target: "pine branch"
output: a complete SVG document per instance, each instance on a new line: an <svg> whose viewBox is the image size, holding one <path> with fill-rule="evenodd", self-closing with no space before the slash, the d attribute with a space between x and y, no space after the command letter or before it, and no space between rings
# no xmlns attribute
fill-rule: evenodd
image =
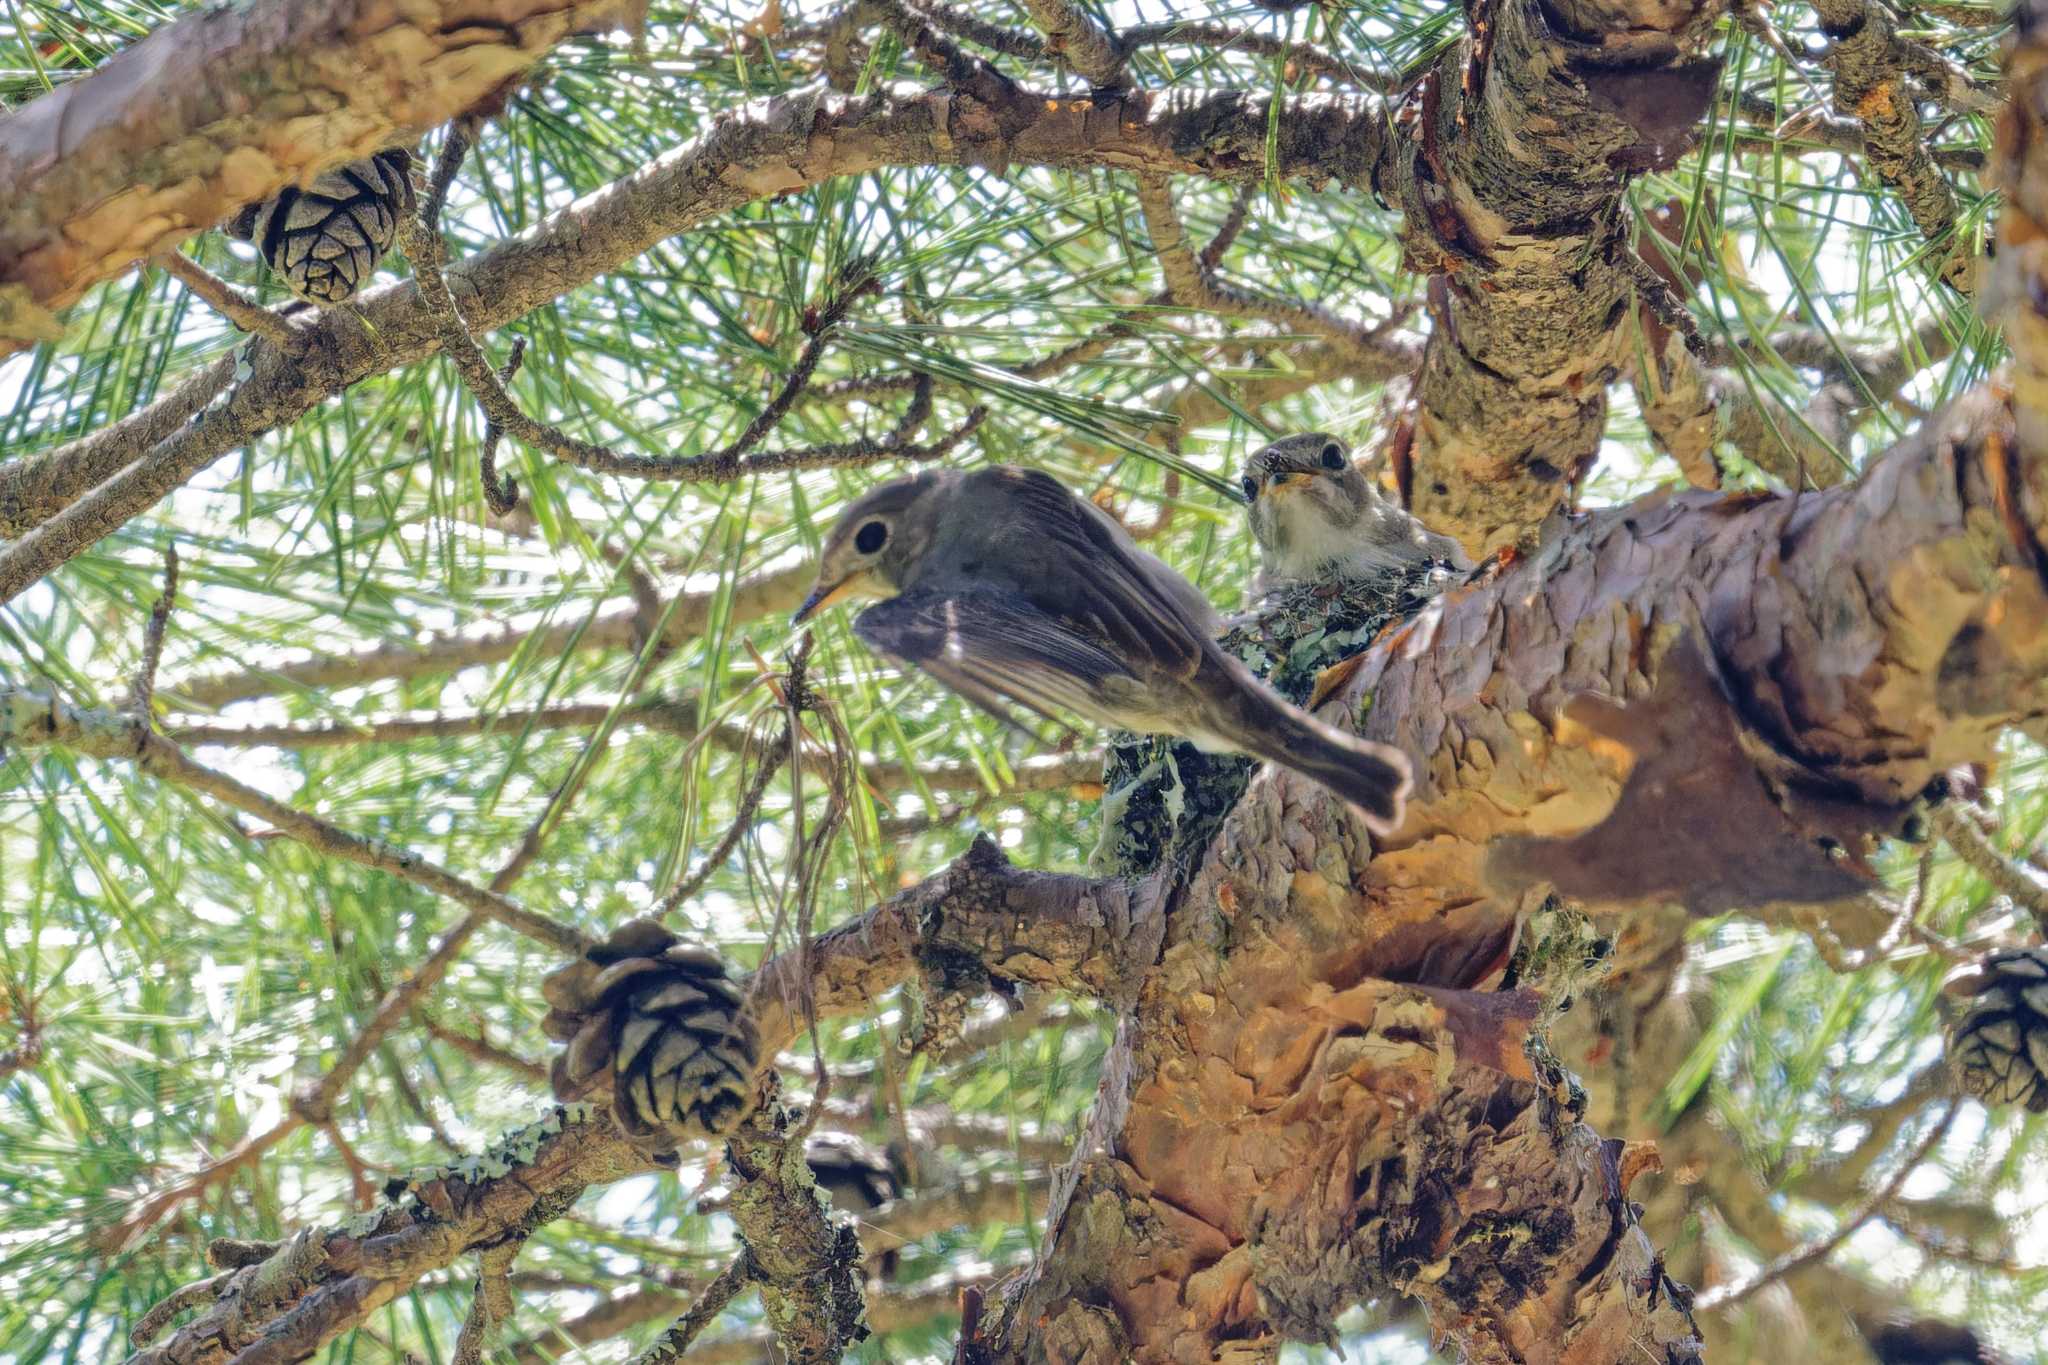
<svg viewBox="0 0 2048 1365"><path fill-rule="evenodd" d="M321 853L391 874L446 897L564 954L581 954L593 941L581 932L469 883L414 852L355 834L278 801L233 778L194 762L173 742L153 732L133 715L83 709L23 689L0 689L0 740L27 750L53 744L82 755L109 761L129 761L158 780L212 797L229 806L265 820L280 833Z"/></svg>
<svg viewBox="0 0 2048 1365"><path fill-rule="evenodd" d="M438 325L442 347L487 417L487 451L492 430L510 433L523 443L582 469L658 481L724 482L755 474L862 465L890 458L918 462L941 459L977 428L988 414L986 408L972 408L960 424L933 442L920 444L911 441L930 413L930 380L921 380L905 413L887 437L757 452L754 448L775 431L810 381L833 331L847 318L855 302L875 286L863 267L851 269L835 291L805 319L806 341L776 394L732 442L716 451L678 457L640 455L576 438L523 412L476 345L441 274L445 251L435 222L406 211L400 215L398 241L412 264L421 299ZM487 477L486 495L495 511L509 494ZM459 151L462 144L452 133L448 146ZM505 379L516 363L507 361Z"/></svg>
<svg viewBox="0 0 2048 1365"><path fill-rule="evenodd" d="M1346 320L1318 305L1279 298L1219 281L1192 247L1173 201L1170 183L1165 176L1142 173L1137 177L1137 195L1170 298L1177 304L1223 315L1261 319L1282 328L1322 337L1370 371L1382 363L1395 318L1371 329Z"/></svg>
<svg viewBox="0 0 2048 1365"><path fill-rule="evenodd" d="M1831 45L1825 61L1833 73L1835 111L1862 124L1865 158L1887 186L1895 190L1929 244L1928 265L1934 275L1961 293L1971 292L1971 250L1957 236L1959 210L1956 195L1930 154L1915 99L1902 78L1913 64L1915 45L1901 38L1890 10L1867 0L1815 0L1815 11Z"/></svg>
<svg viewBox="0 0 2048 1365"><path fill-rule="evenodd" d="M1703 1313L1731 1307L1808 1265L1825 1260L1831 1253L1894 1199L1909 1178L1946 1137L1961 1109L1961 1101L1951 1101L1943 1114L1900 1165L1886 1185L1844 1216L1832 1232L1776 1259L1739 1282L1715 1287L1695 1297L1694 1310Z"/></svg>
<svg viewBox="0 0 2048 1365"><path fill-rule="evenodd" d="M1961 860L1985 878L1997 892L2007 896L2034 918L2042 933L2048 934L2048 874L2037 870L2022 860L2007 857L1964 815L1951 806L1942 806L1934 812L1934 826Z"/></svg>
<svg viewBox="0 0 2048 1365"><path fill-rule="evenodd" d="M154 258L155 262L241 331L262 337L273 345L293 350L297 343L297 332L280 314L263 308L238 292L174 248Z"/></svg>

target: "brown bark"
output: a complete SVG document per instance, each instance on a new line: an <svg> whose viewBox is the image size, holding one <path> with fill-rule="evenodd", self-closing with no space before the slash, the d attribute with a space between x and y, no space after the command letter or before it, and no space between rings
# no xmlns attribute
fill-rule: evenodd
<svg viewBox="0 0 2048 1365"><path fill-rule="evenodd" d="M1787 759L1883 824L1952 765L1987 757L2001 728L2048 712L2048 583L2030 548L2048 525L2048 459L2011 460L2002 405L1984 398L1893 451L1860 484L1794 500L1673 495L1598 516L1490 585L1455 596L1376 650L1352 686L1374 691L1367 733L1418 755L1418 797L1403 828L1371 854L1290 776L1269 773L1255 785L1169 917L1169 941L1108 1066L1081 1164L1055 1195L1045 1262L991 1335L1006 1360L1179 1360L1234 1349L1256 1359L1276 1329L1312 1336L1338 1307L1366 1292L1409 1291L1472 1359L1626 1360L1631 1336L1683 1351L1687 1330L1653 1280L1648 1242L1598 1194L1603 1149L1520 1063L1515 997L1473 991L1496 979L1520 907L1494 895L1484 872L1488 842L1514 833L1567 834L1606 820L1637 761L1571 720L1574 693L1641 699L1652 693L1673 631L1704 631L1745 722L1768 741L1767 774Z"/></svg>
<svg viewBox="0 0 2048 1365"><path fill-rule="evenodd" d="M76 300L86 288L264 198L336 164L418 136L483 100L571 34L637 21L633 0L487 0L396 7L371 0L292 0L283 4L215 9L167 26L80 79L38 98L0 122L0 358L53 333L51 313Z"/></svg>
<svg viewBox="0 0 2048 1365"><path fill-rule="evenodd" d="M1447 51L1396 114L1405 136L1374 178L1376 191L1402 211L1410 265L1431 274L1432 329L1419 382L1411 509L1476 552L1520 541L1569 495L1594 458L1606 418L1605 387L1623 371L1633 288L1625 258L1630 249L1620 195L1633 172L1672 164L1688 142L1713 90L1713 67L1697 54L1722 7L1719 1L1544 6L1535 0L1483 0L1472 34Z"/></svg>

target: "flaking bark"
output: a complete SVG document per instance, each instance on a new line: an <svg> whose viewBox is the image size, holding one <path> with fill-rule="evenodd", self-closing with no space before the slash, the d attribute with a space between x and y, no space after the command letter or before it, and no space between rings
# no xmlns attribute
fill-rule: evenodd
<svg viewBox="0 0 2048 1365"><path fill-rule="evenodd" d="M1631 175L1673 163L1686 146L1713 90L1713 67L1697 55L1720 3L1545 6L1534 0L1482 0L1470 35L1449 49L1395 114L1401 136L1374 175L1375 190L1402 212L1409 265L1431 274L1432 330L1419 380L1412 510L1435 529L1456 536L1475 554L1520 541L1589 469L1605 426L1607 385L1623 371L1634 292L1623 256L1631 249L1620 196Z"/></svg>
<svg viewBox="0 0 2048 1365"><path fill-rule="evenodd" d="M1417 797L1405 826L1375 850L1334 817L1321 796L1283 772L1258 776L1170 914L1168 942L1110 1059L1077 1167L1054 1192L1046 1258L989 1332L997 1360L1265 1359L1279 1334L1313 1336L1342 1305L1370 1292L1415 1294L1471 1360L1636 1359L1637 1343L1687 1359L1693 1333L1615 1185L1614 1154L1578 1121L1570 1087L1521 1049L1541 999L1499 991L1521 904L1499 898L1482 872L1487 844L1502 834L1569 835L1608 818L1632 760L1559 723L1564 701L1578 692L1641 699L1656 685L1660 632L1703 629L1746 722L1881 825L1931 788L1947 767L1987 756L2002 728L2048 713L2048 589L2027 542L2048 520L2048 461L2009 462L2005 407L1991 396L1951 413L1885 457L1861 484L1795 499L1676 494L1601 513L1486 585L1453 593L1372 652L1350 695L1376 688L1363 732L1419 756Z"/></svg>

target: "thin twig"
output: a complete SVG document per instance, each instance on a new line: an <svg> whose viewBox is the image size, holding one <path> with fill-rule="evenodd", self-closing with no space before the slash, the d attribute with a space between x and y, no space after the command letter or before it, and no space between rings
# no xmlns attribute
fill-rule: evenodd
<svg viewBox="0 0 2048 1365"><path fill-rule="evenodd" d="M404 744L426 739L585 728L600 725L613 707L602 700L561 702L530 709L431 712L347 721L247 726L200 724L166 727L170 738L188 746L273 747L294 750L376 744ZM747 754L752 740L743 725L715 721L707 727L699 724L697 697L686 694L637 702L618 711L620 724L695 741L732 753ZM856 761L865 785L884 792L922 785L935 793L987 794L984 772L968 762L938 762L918 768L863 753ZM997 794L1006 795L1054 790L1099 779L1100 753L1093 750L1035 755L1013 764L1013 780ZM806 745L802 756L808 770L824 772L825 757Z"/></svg>
<svg viewBox="0 0 2048 1365"><path fill-rule="evenodd" d="M1280 57L1298 72L1381 94L1397 94L1412 82L1405 75L1367 69L1309 43L1287 41L1269 35L1222 25L1171 20L1131 27L1117 34L1116 43L1125 55L1147 46L1179 46L1235 49L1257 57Z"/></svg>
<svg viewBox="0 0 2048 1365"><path fill-rule="evenodd" d="M473 1037L451 1026L430 1014L422 1012L419 1017L427 1032L470 1058L500 1067L528 1081L545 1083L549 1069L544 1065L519 1056L493 1043L487 1035Z"/></svg>
<svg viewBox="0 0 2048 1365"><path fill-rule="evenodd" d="M376 1206L379 1194L379 1182L373 1179L368 1166L348 1142L337 1123L330 1119L319 1125L320 1130L333 1146L349 1171L357 1210L363 1212Z"/></svg>
<svg viewBox="0 0 2048 1365"><path fill-rule="evenodd" d="M1042 381L1104 356L1117 342L1138 336L1137 324L1168 309L1202 306L1178 303L1171 288L1157 291L1138 306L1122 309L1086 334L1042 356L1003 367L1010 373L1025 380ZM853 376L813 387L805 396L807 401L834 402L855 398L868 399L911 390L921 376L907 373ZM1250 206L1259 193L1257 184L1241 186L1221 224L1197 258L1204 270L1214 271L1247 224Z"/></svg>
<svg viewBox="0 0 2048 1365"><path fill-rule="evenodd" d="M583 932L465 880L414 851L354 833L268 796L236 779L194 761L175 743L146 729L130 714L81 708L25 690L0 688L0 738L23 748L55 744L100 759L129 759L157 779L207 795L243 812L267 820L277 833L322 853L391 874L464 905L566 955L582 954L595 942Z"/></svg>
<svg viewBox="0 0 2048 1365"><path fill-rule="evenodd" d="M694 1340L752 1280L754 1274L751 1254L743 1249L700 1293L688 1312L674 1323L659 1339L634 1358L632 1365L669 1365L680 1358Z"/></svg>
<svg viewBox="0 0 2048 1365"><path fill-rule="evenodd" d="M231 1268L206 1278L185 1284L160 1300L144 1313L131 1330L129 1340L138 1349L148 1344L180 1313L190 1308L215 1300L235 1273Z"/></svg>
<svg viewBox="0 0 2048 1365"><path fill-rule="evenodd" d="M405 1068L388 1043L379 1051L387 1065L394 1088L403 1102L443 1147L459 1156L466 1151L434 1113L407 1074Z"/></svg>
<svg viewBox="0 0 2048 1365"><path fill-rule="evenodd" d="M431 230L437 231L447 194L471 146L473 130L467 119L457 119L448 125L420 207L421 218Z"/></svg>
<svg viewBox="0 0 2048 1365"><path fill-rule="evenodd" d="M2039 875L2026 863L2007 857L1968 819L1958 814L1952 806L1944 805L1934 810L1932 824L1963 862L1986 878L1996 890L2009 897L2033 916L2043 933L2048 933L2048 876Z"/></svg>
<svg viewBox="0 0 2048 1365"><path fill-rule="evenodd" d="M749 829L768 785L791 751L794 738L791 728L787 724L768 746L742 794L733 818L723 836L694 872L685 872L660 900L652 913L657 920L665 918L700 892L712 874L724 865Z"/></svg>
<svg viewBox="0 0 2048 1365"><path fill-rule="evenodd" d="M262 307L174 248L155 257L156 263L243 332L258 335L282 349L294 349L298 343L298 333L282 316Z"/></svg>
<svg viewBox="0 0 2048 1365"><path fill-rule="evenodd" d="M1917 863L1914 887L1908 896L1894 903L1874 895L1861 902L1888 910L1890 918L1879 938L1866 949L1848 951L1825 917L1817 918L1813 943L1831 970L1841 973L1853 973L1891 957L1904 939L1910 936L1920 915L1928 904L1934 852L1931 847L1923 852Z"/></svg>
<svg viewBox="0 0 2048 1365"><path fill-rule="evenodd" d="M748 454L778 427L813 375L832 332L847 317L856 301L877 286L863 262L843 274L839 289L803 321L807 340L776 394L733 442L715 451L690 456L660 457L634 454L572 436L525 413L498 380L466 326L441 271L445 252L436 228L411 212L402 212L398 224L399 243L413 265L419 297L436 322L445 351L490 422L529 445L567 463L596 472L665 481L729 481L750 474L867 464L890 456L915 461L935 460L948 453L986 418L986 408L973 408L962 424L927 445L908 441L929 410L929 380L920 391L924 395L888 439L831 443Z"/></svg>
<svg viewBox="0 0 2048 1365"><path fill-rule="evenodd" d="M495 1330L514 1310L514 1301L509 1269L523 1246L523 1238L515 1238L487 1248L478 1253L479 1269L471 1308L460 1331L453 1355L453 1365L481 1365Z"/></svg>
<svg viewBox="0 0 2048 1365"><path fill-rule="evenodd" d="M1719 1286L1697 1296L1694 1309L1703 1312L1731 1306L1808 1265L1822 1260L1896 1198L1909 1177L1944 1139L1961 1110L1961 1101L1952 1099L1940 1119L1901 1164L1883 1188L1871 1195L1843 1218L1833 1232L1773 1260L1746 1279L1730 1285Z"/></svg>
<svg viewBox="0 0 2048 1365"><path fill-rule="evenodd" d="M1688 351L1698 358L1705 357L1707 345L1697 320L1683 300L1646 260L1636 250L1623 243L1618 250L1618 260L1624 274L1632 284L1639 299L1665 328L1681 336Z"/></svg>
<svg viewBox="0 0 2048 1365"><path fill-rule="evenodd" d="M505 517L517 508L519 496L519 486L515 478L507 475L500 479L496 464L497 450L504 434L502 425L487 418L479 456L480 481L485 502L494 514ZM526 348L526 337L515 337L507 359L496 373L500 386L508 386L520 368Z"/></svg>
<svg viewBox="0 0 2048 1365"><path fill-rule="evenodd" d="M1148 171L1136 177L1137 196L1165 283L1165 291L1175 305L1223 315L1257 318L1327 339L1360 360L1383 358L1391 328L1402 319L1398 311L1384 323L1370 328L1342 317L1320 305L1272 296L1219 281L1191 247L1173 197L1168 176Z"/></svg>
<svg viewBox="0 0 2048 1365"><path fill-rule="evenodd" d="M156 677L160 663L166 628L175 603L179 571L179 562L175 546L171 545L165 548L165 570L163 591L153 606L144 633L142 657L132 684L129 708L147 726L153 726L153 701Z"/></svg>

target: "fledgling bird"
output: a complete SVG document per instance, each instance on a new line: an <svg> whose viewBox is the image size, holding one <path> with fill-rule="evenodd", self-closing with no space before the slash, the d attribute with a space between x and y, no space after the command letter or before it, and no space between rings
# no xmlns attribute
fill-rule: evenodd
<svg viewBox="0 0 2048 1365"><path fill-rule="evenodd" d="M1471 562L1455 539L1433 532L1382 496L1351 462L1349 449L1338 438L1320 431L1287 436L1260 449L1248 461L1241 479L1253 531L1261 551L1261 565L1252 583L1253 599L1293 583L1325 584L1383 579L1423 563L1446 560L1454 569L1470 570Z"/></svg>
<svg viewBox="0 0 2048 1365"><path fill-rule="evenodd" d="M1295 770L1357 807L1369 826L1384 833L1398 822L1411 771L1401 752L1346 733L1289 704L1216 644L1217 613L1197 588L1135 544L1121 526L1046 474L1009 465L970 470L934 469L873 489L850 506L826 542L817 584L794 618L798 624L831 603L850 598L881 598L856 618L854 632L872 648L918 667L971 701L1000 714L1005 700L1050 717L1075 716L1142 733L1181 736L1205 750L1242 753Z"/></svg>

